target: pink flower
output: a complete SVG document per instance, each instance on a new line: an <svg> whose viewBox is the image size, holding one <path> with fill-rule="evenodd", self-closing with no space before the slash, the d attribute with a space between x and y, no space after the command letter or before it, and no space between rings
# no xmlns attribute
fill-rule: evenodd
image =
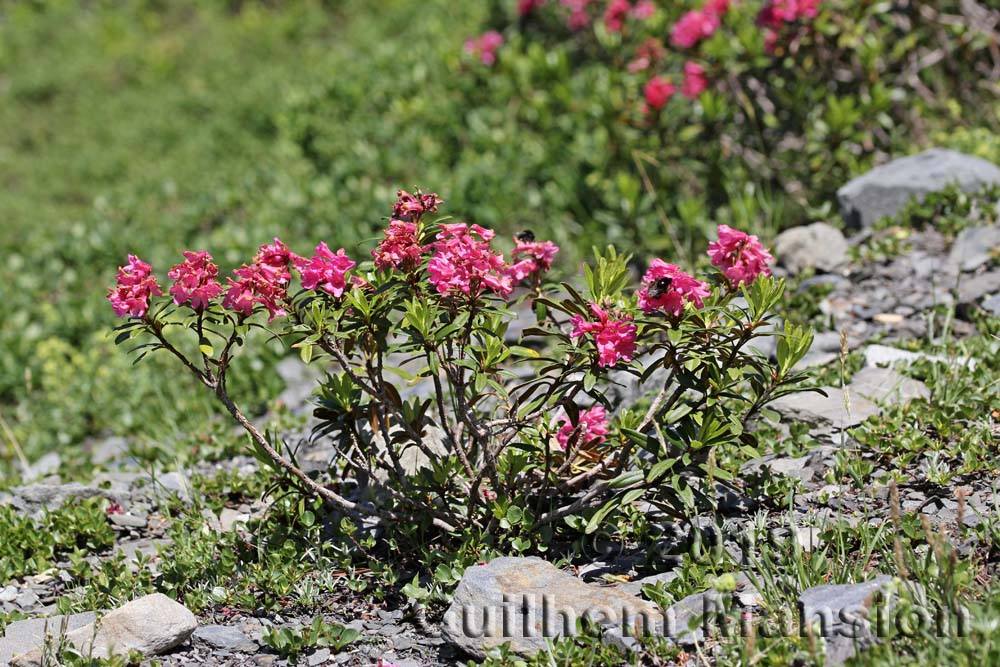
<svg viewBox="0 0 1000 667"><path fill-rule="evenodd" d="M703 305L703 299L709 296L710 292L708 284L697 280L683 271L676 265L667 263L659 259L653 259L643 278L643 287L638 294L638 304L645 314L649 314L661 310L675 317L680 317L686 303L691 303L700 309Z"/></svg>
<svg viewBox="0 0 1000 667"><path fill-rule="evenodd" d="M324 291L338 298L342 296L347 286L345 275L349 270L355 267L356 263L347 257L342 247L334 254L324 241L316 247L314 256L309 260L299 257L295 259L295 267L301 276L303 289L314 290L319 286Z"/></svg>
<svg viewBox="0 0 1000 667"><path fill-rule="evenodd" d="M559 247L551 241L540 242L535 240L534 234L528 230L515 237L515 247L512 253L512 259L515 263L508 267L508 272L515 282L520 282L532 276L548 271L551 267L555 256L559 251Z"/></svg>
<svg viewBox="0 0 1000 667"><path fill-rule="evenodd" d="M718 225L718 241L710 242L708 253L713 265L720 267L731 284L735 286L752 283L759 275L770 276L768 265L774 258L755 236L731 228L726 225Z"/></svg>
<svg viewBox="0 0 1000 667"><path fill-rule="evenodd" d="M579 422L575 425L571 423L569 417L565 415L560 419L563 425L557 433L556 438L563 450L567 451L574 434L578 434L578 441L584 445L599 445L606 441L610 430L604 406L596 406L579 414Z"/></svg>
<svg viewBox="0 0 1000 667"><path fill-rule="evenodd" d="M609 312L595 303L591 303L590 307L593 314L597 317L597 321L585 319L582 315L575 315L569 320L572 326L571 337L578 338L592 333L598 353L598 364L602 367L614 366L620 361L630 362L635 353L637 327L633 324L630 316L624 315L620 318L612 318Z"/></svg>
<svg viewBox="0 0 1000 667"><path fill-rule="evenodd" d="M298 257L275 236L273 245L261 245L254 259L254 264L258 265L263 269L273 273L275 282L282 284L287 283L291 278L289 267Z"/></svg>
<svg viewBox="0 0 1000 667"><path fill-rule="evenodd" d="M706 0L702 8L703 12L716 16L720 18L726 14L730 7L730 0Z"/></svg>
<svg viewBox="0 0 1000 667"><path fill-rule="evenodd" d="M504 37L497 31L491 30L476 38L470 39L466 41L464 47L466 52L478 57L484 65L491 66L496 62L496 52L504 42Z"/></svg>
<svg viewBox="0 0 1000 667"><path fill-rule="evenodd" d="M632 17L638 20L645 20L651 18L656 12L656 4L651 0L639 0L632 9L631 14Z"/></svg>
<svg viewBox="0 0 1000 667"><path fill-rule="evenodd" d="M591 18L588 12L588 7L592 0L560 0L560 4L570 10L570 14L567 20L567 26L572 30L578 30L586 27L591 23Z"/></svg>
<svg viewBox="0 0 1000 667"><path fill-rule="evenodd" d="M689 61L684 64L684 80L682 86L682 94L689 99L696 99L708 86L708 81L705 75L703 67L697 63Z"/></svg>
<svg viewBox="0 0 1000 667"><path fill-rule="evenodd" d="M630 0L610 0L606 8L603 17L603 21L610 32L620 32L624 26L625 20L632 8Z"/></svg>
<svg viewBox="0 0 1000 667"><path fill-rule="evenodd" d="M375 667L396 667L395 664L388 661L383 658L379 658L377 662Z"/></svg>
<svg viewBox="0 0 1000 667"><path fill-rule="evenodd" d="M717 14L693 9L682 16L671 30L671 42L674 47L684 49L691 48L703 39L711 36L720 25L720 18Z"/></svg>
<svg viewBox="0 0 1000 667"><path fill-rule="evenodd" d="M156 279L152 274L152 267L134 255L128 254L128 264L119 268L117 274L117 286L109 291L108 299L112 306L116 316L121 317L128 315L135 317L142 317L147 313L149 306L149 301L152 295L162 296L162 291Z"/></svg>
<svg viewBox="0 0 1000 667"><path fill-rule="evenodd" d="M409 271L419 267L425 248L419 244L417 236L418 230L416 223L393 219L384 233L385 237L372 252L376 267L383 270L393 268Z"/></svg>
<svg viewBox="0 0 1000 667"><path fill-rule="evenodd" d="M288 315L283 306L287 300L287 279L282 278L283 274L255 261L252 265L245 265L233 272L239 280L228 279L228 288L223 300L223 307L246 316L251 315L256 305L262 305L269 311L269 321Z"/></svg>
<svg viewBox="0 0 1000 667"><path fill-rule="evenodd" d="M762 8L758 14L756 21L758 25L776 30L781 27L783 23L791 23L803 19L812 19L817 15L819 6L822 0L769 0Z"/></svg>
<svg viewBox="0 0 1000 667"><path fill-rule="evenodd" d="M496 235L493 231L474 224L470 226L464 223L440 224L440 231L431 247L434 253L428 264L430 280L440 294L462 293L476 298L485 288L505 298L513 291L513 285L502 255L491 251L490 242Z"/></svg>
<svg viewBox="0 0 1000 667"><path fill-rule="evenodd" d="M545 4L546 0L518 0L517 10L519 16L525 16L533 12L544 4Z"/></svg>
<svg viewBox="0 0 1000 667"><path fill-rule="evenodd" d="M393 218L408 222L418 222L427 212L436 212L440 204L445 203L435 193L424 194L418 189L414 195L402 190L397 191L397 200L393 207Z"/></svg>
<svg viewBox="0 0 1000 667"><path fill-rule="evenodd" d="M652 65L658 64L667 53L660 41L654 38L647 38L638 48L636 52L636 57L628 66L628 71L633 73L647 69Z"/></svg>
<svg viewBox="0 0 1000 667"><path fill-rule="evenodd" d="M674 84L664 77L660 76L655 76L646 83L644 90L644 94L646 103L648 107L654 110L660 110L666 105L676 92L676 88Z"/></svg>
<svg viewBox="0 0 1000 667"><path fill-rule="evenodd" d="M191 307L199 311L208 307L210 302L221 294L223 287L215 280L219 270L210 253L204 251L200 252L184 251L185 262L173 266L168 275L175 282L168 292L174 297L175 304L181 305L190 301Z"/></svg>

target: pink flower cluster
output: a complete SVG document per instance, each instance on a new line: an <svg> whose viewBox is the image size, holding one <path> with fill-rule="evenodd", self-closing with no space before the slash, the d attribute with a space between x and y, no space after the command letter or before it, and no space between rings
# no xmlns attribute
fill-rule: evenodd
<svg viewBox="0 0 1000 667"><path fill-rule="evenodd" d="M546 0L518 0L517 9L519 16L525 16L530 14L540 7L545 4Z"/></svg>
<svg viewBox="0 0 1000 667"><path fill-rule="evenodd" d="M427 213L436 212L440 204L445 203L435 193L423 193L419 189L413 194L400 189L397 193L397 200L393 206L392 217L396 219L412 222L418 222Z"/></svg>
<svg viewBox="0 0 1000 667"><path fill-rule="evenodd" d="M372 252L376 267L382 270L394 268L410 272L420 265L425 248L418 241L418 227L416 223L393 219L384 233L384 238Z"/></svg>
<svg viewBox="0 0 1000 667"><path fill-rule="evenodd" d="M117 317L123 317L130 315L134 317L142 317L147 313L149 306L149 301L152 295L162 296L162 292L149 264L145 263L136 256L129 254L128 263L118 269L116 288L109 290L108 298Z"/></svg>
<svg viewBox="0 0 1000 667"><path fill-rule="evenodd" d="M280 275L261 263L255 262L233 270L237 280L228 279L228 288L223 299L223 307L249 317L256 305L263 305L269 312L269 321L288 315L283 305L287 302L287 281L280 281Z"/></svg>
<svg viewBox="0 0 1000 667"><path fill-rule="evenodd" d="M504 44L504 38L502 34L494 30L491 30L480 36L466 41L464 47L466 52L474 56L479 58L484 65L491 66L496 63L496 52Z"/></svg>
<svg viewBox="0 0 1000 667"><path fill-rule="evenodd" d="M708 284L697 280L683 271L676 265L667 263L659 259L653 259L642 281L643 287L638 293L638 304L645 314L650 314L657 311L661 311L678 318L682 313L686 303L690 303L700 309L703 305L703 299L709 296L710 292Z"/></svg>
<svg viewBox="0 0 1000 667"><path fill-rule="evenodd" d="M676 93L676 87L670 80L663 76L658 75L651 78L646 84L644 88L644 95L646 103L646 110L653 110L658 111L664 107Z"/></svg>
<svg viewBox="0 0 1000 667"><path fill-rule="evenodd" d="M219 270L218 266L214 263L211 254L206 251L197 252L191 251L184 251L185 261L176 265L167 274L175 282L168 292L173 296L175 304L180 305L190 302L191 307L197 311L202 311L208 307L210 302L221 294L223 288L216 280Z"/></svg>
<svg viewBox="0 0 1000 667"><path fill-rule="evenodd" d="M765 50L769 53L774 53L778 45L779 35L783 26L804 19L816 18L821 0L768 0L757 16L756 23L766 29L764 37Z"/></svg>
<svg viewBox="0 0 1000 667"><path fill-rule="evenodd" d="M593 0L560 0L560 4L569 10L569 15L567 19L567 26L573 30L578 30L587 27L592 20L587 9Z"/></svg>
<svg viewBox="0 0 1000 667"><path fill-rule="evenodd" d="M637 328L629 315L614 316L607 310L595 303L591 303L590 308L597 321L590 320L578 314L569 319L572 327L571 338L579 338L591 333L598 352L598 365L602 367L614 366L620 361L630 362L635 353Z"/></svg>
<svg viewBox="0 0 1000 667"><path fill-rule="evenodd" d="M555 256L559 251L559 247L551 241L540 242L535 240L534 235L530 232L523 232L515 238L515 247L512 253L513 264L506 270L516 283L548 271L551 267Z"/></svg>
<svg viewBox="0 0 1000 667"><path fill-rule="evenodd" d="M436 242L432 244L433 255L428 264L430 280L440 294L461 293L475 298L486 288L506 298L513 290L512 279L508 272L502 256L491 249L490 242L495 236L495 231L474 224L470 226L464 223L441 224Z"/></svg>
<svg viewBox="0 0 1000 667"><path fill-rule="evenodd" d="M722 18L729 9L729 0L708 0L701 9L690 11L684 14L672 28L670 33L671 43L675 48L688 49L693 47L703 40L713 35L716 30L720 27Z"/></svg>
<svg viewBox="0 0 1000 667"><path fill-rule="evenodd" d="M601 406L596 406L580 413L578 424L572 424L568 416L564 415L560 420L563 425L557 433L556 438L562 449L566 452L575 433L578 433L578 441L584 445L596 445L601 444L607 440L610 430L605 408Z"/></svg>
<svg viewBox="0 0 1000 667"><path fill-rule="evenodd" d="M324 241L316 247L314 256L308 260L299 256L293 259L296 270L300 273L303 288L307 290L314 290L318 287L337 298L342 296L347 286L346 273L356 266L356 263L347 257L342 247L334 254Z"/></svg>
<svg viewBox="0 0 1000 667"><path fill-rule="evenodd" d="M760 276L770 276L769 265L774 259L757 237L731 228L726 225L718 225L718 240L710 243L708 253L713 265L720 267L731 285L750 284Z"/></svg>
<svg viewBox="0 0 1000 667"><path fill-rule="evenodd" d="M630 17L639 20L649 19L656 11L655 4L650 0L641 0L634 4L629 0L610 0L603 14L603 21L610 32L622 32L626 19Z"/></svg>
<svg viewBox="0 0 1000 667"><path fill-rule="evenodd" d="M682 86L682 94L689 99L696 99L702 92L708 88L708 81L705 75L704 67L692 61L688 61L684 66L684 80Z"/></svg>

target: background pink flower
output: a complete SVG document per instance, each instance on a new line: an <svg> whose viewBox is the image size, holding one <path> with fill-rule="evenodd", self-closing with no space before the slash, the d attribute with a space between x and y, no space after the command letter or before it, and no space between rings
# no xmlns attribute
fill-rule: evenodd
<svg viewBox="0 0 1000 667"><path fill-rule="evenodd" d="M696 99L708 86L708 81L704 73L704 68L700 65L692 61L687 61L684 66L684 78L682 86L682 94L689 99Z"/></svg>
<svg viewBox="0 0 1000 667"><path fill-rule="evenodd" d="M580 315L575 315L569 320L572 327L571 337L575 339L592 333L598 353L598 364L602 367L614 366L620 361L630 362L635 353L637 328L632 322L632 317L625 315L619 318L612 318L610 313L595 303L591 303L590 308L597 320L589 320Z"/></svg>
<svg viewBox="0 0 1000 667"><path fill-rule="evenodd" d="M728 280L735 286L752 283L758 277L771 275L768 266L774 259L757 237L731 228L726 225L718 225L718 240L710 243L708 253L713 265L720 267Z"/></svg>
<svg viewBox="0 0 1000 667"><path fill-rule="evenodd" d="M173 296L175 304L181 305L190 301L191 307L196 310L203 310L208 307L210 302L221 294L223 287L216 280L219 270L210 253L206 251L184 251L185 261L173 267L167 275L175 282L168 292Z"/></svg>
<svg viewBox="0 0 1000 667"><path fill-rule="evenodd" d="M571 423L569 417L564 415L561 419L563 425L557 433L556 438L563 450L566 451L574 433L579 432L578 441L584 444L602 444L610 433L606 412L604 406L596 406L579 414L579 422L575 425Z"/></svg>
<svg viewBox="0 0 1000 667"><path fill-rule="evenodd" d="M533 12L538 8L545 4L546 0L518 0L517 10L519 16L525 16Z"/></svg>
<svg viewBox="0 0 1000 667"><path fill-rule="evenodd" d="M502 255L491 251L490 242L495 236L495 232L477 225L468 225L464 223L441 224L435 243L431 245L434 254L428 264L430 280L439 293L461 293L471 296L478 296L485 288L507 298L513 290L513 284Z"/></svg>
<svg viewBox="0 0 1000 667"><path fill-rule="evenodd" d="M610 0L606 8L603 16L603 20L607 28L612 32L620 32L624 26L625 20L632 8L630 0Z"/></svg>
<svg viewBox="0 0 1000 667"><path fill-rule="evenodd" d="M338 298L342 296L347 284L345 274L351 269L355 267L356 263L347 257L342 247L334 254L324 241L316 247L314 256L308 260L300 257L295 259L295 268L300 273L303 287L308 290L314 290L318 287Z"/></svg>
<svg viewBox="0 0 1000 667"><path fill-rule="evenodd" d="M677 48L686 49L694 46L704 39L711 36L721 24L720 17L717 13L700 10L692 10L683 15L673 27L670 34L672 45Z"/></svg>
<svg viewBox="0 0 1000 667"><path fill-rule="evenodd" d="M490 66L496 62L496 52L504 42L504 38L501 33L491 30L476 38L472 39L466 41L464 47L467 52L479 58L483 64Z"/></svg>
<svg viewBox="0 0 1000 667"><path fill-rule="evenodd" d="M649 314L658 311L663 311L675 317L682 315L685 303L691 303L700 309L703 305L703 299L710 295L709 285L698 280L683 271L676 265L667 263L659 259L653 259L643 278L643 287L638 294L638 304L645 314Z"/></svg>
<svg viewBox="0 0 1000 667"><path fill-rule="evenodd" d="M162 296L162 291L156 279L152 274L152 267L135 256L129 253L127 265L118 268L116 288L109 290L108 299L117 317L123 317L130 315L136 317L143 317L149 309L149 301L152 295Z"/></svg>
<svg viewBox="0 0 1000 667"><path fill-rule="evenodd" d="M644 88L644 94L646 103L648 107L654 110L660 110L666 105L676 92L676 88L674 84L664 77L660 76L655 76L648 81Z"/></svg>

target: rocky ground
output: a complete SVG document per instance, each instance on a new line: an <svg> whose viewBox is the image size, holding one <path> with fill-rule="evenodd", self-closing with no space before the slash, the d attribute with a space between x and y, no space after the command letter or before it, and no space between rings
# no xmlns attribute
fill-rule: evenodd
<svg viewBox="0 0 1000 667"><path fill-rule="evenodd" d="M111 611L96 628L94 610L61 616L57 601L68 596L84 608L73 574L81 559L94 569L116 561L137 580L163 573L175 534L169 529L180 511L197 514L205 536L230 535L228 545L252 542L247 528L269 511L271 503L229 490L231 500L218 509L200 504L195 480L249 477L257 470L256 460L246 454L156 473L137 468L126 441L111 439L90 444L92 462L104 472L85 482L63 482L57 454L36 462L24 477L30 481L0 493L0 502L23 516L42 517L69 502L101 497L114 544L60 559L41 571L0 582L0 610L10 619L0 643L0 666L44 664L38 649L48 631L68 630L70 639L91 646L127 646L164 665L283 665L295 660L264 640L278 628L289 628L299 637L316 616L358 632L358 638L339 650L334 646L310 647L301 654L301 664L375 665L380 660L402 666L454 665L482 655L491 642L453 630L462 606L504 608L504 595L551 594L559 608L615 607L657 613L678 649L669 660L684 665L698 647L712 648L711 631L687 623L704 614L733 621L768 610L781 590L810 617L822 609L834 610L835 620L828 633L827 664L837 664L875 641L869 629L839 635L840 611L870 606L876 592L893 599L893 578L877 575L878 557L862 564L869 576L846 583L795 587L775 580L761 549L749 537L763 531L801 553L837 555L844 530L864 535L908 516L946 537L958 555L989 566L996 556L986 530L996 515L996 465L991 461L1000 432L996 405L979 404L954 435L940 425L914 427L941 400L962 401L963 383L989 385L975 346L962 344L983 337L979 322L1000 315L1000 233L994 209L973 206L967 225L951 237L936 226L879 226L881 216L898 214L911 195L925 195L955 181L969 191L1000 182L1000 170L970 158L939 152L903 160L853 181L840 194L846 218L859 226L846 235L823 222L787 231L773 245L781 267L806 309L797 311L822 328L803 365L815 367L819 392L793 395L775 403L772 422L761 426L768 455L743 463L740 483L719 490L719 512L680 527L649 509L647 520L659 530L656 544L621 544L562 569L537 559L502 559L466 570L447 613L426 613L395 593L361 594L347 587L353 573L329 572L308 605L289 604L286 613L263 608L250 613L222 604L207 605L195 615L166 596L154 594L130 603L105 595L97 615ZM670 592L684 589L683 554L700 539L721 550L737 572L732 581L713 580L683 598ZM312 374L293 361L282 366L288 388L281 399L290 413L307 414ZM326 444L305 441L298 454L305 468L323 469L333 450ZM994 439L992 448L970 464L968 433ZM604 640L631 650L638 647L610 625ZM936 437L939 449L907 448L903 439ZM538 636L514 640L524 652L543 646ZM928 352L927 341L948 343Z"/></svg>

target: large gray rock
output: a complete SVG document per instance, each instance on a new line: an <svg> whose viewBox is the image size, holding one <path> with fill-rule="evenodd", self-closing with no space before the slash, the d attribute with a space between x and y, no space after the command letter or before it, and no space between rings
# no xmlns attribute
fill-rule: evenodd
<svg viewBox="0 0 1000 667"><path fill-rule="evenodd" d="M848 244L843 234L837 229L823 222L818 222L813 224L789 229L778 235L773 245L773 250L778 262L793 274L797 274L806 269L812 268L822 272L831 272L847 263Z"/></svg>
<svg viewBox="0 0 1000 667"><path fill-rule="evenodd" d="M485 564L468 568L458 586L451 605L444 616L443 637L454 646L471 655L483 658L492 649L508 643L513 651L522 655L529 655L544 649L548 639L576 634L576 619L587 618L609 629L609 634L624 636L660 631L664 626L663 614L656 605L615 588L590 585L538 558L502 557Z"/></svg>
<svg viewBox="0 0 1000 667"><path fill-rule="evenodd" d="M931 149L917 155L897 159L852 180L838 190L837 194L842 215L849 226L868 227L882 217L896 214L912 197L921 198L927 194L941 190L950 184L957 184L963 191L974 192L989 184L1000 184L1000 167L981 159L946 149Z"/></svg>
<svg viewBox="0 0 1000 667"><path fill-rule="evenodd" d="M187 641L198 625L194 615L183 606L164 595L157 593L133 600L96 621L72 630L65 634L65 641L83 655L106 659L113 655L126 655L133 650L145 656L161 655ZM37 647L14 658L11 662L12 667L42 667L44 659L43 647Z"/></svg>
<svg viewBox="0 0 1000 667"><path fill-rule="evenodd" d="M832 667L842 665L860 650L868 648L878 641L869 621L873 616L871 608L878 595L882 594L885 606L889 607L894 599L891 595L892 576L884 575L864 583L815 586L800 594L799 609L802 622L817 627L817 635L825 639L825 666Z"/></svg>

